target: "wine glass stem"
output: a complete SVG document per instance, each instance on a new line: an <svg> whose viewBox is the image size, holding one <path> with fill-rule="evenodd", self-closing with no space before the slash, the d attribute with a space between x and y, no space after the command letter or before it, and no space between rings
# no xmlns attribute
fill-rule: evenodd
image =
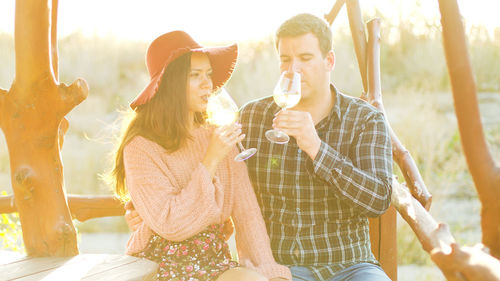
<svg viewBox="0 0 500 281"><path fill-rule="evenodd" d="M282 132L283 131L278 128L274 129L279 132L285 134ZM280 110L283 112L285 112L287 108L285 107Z"/></svg>
<svg viewBox="0 0 500 281"><path fill-rule="evenodd" d="M241 143L242 142L239 142L237 143L239 148L240 148L240 151L244 151L245 149Z"/></svg>

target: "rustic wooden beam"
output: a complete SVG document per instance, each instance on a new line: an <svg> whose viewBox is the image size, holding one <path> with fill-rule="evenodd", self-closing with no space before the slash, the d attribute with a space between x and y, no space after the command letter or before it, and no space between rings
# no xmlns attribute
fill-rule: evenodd
<svg viewBox="0 0 500 281"><path fill-rule="evenodd" d="M367 91L367 78L366 55L366 34L364 24L361 13L360 5L358 0L346 0L346 4L348 17L354 45L355 51L362 80L364 93L368 92Z"/></svg>
<svg viewBox="0 0 500 281"><path fill-rule="evenodd" d="M437 249L431 252L431 258L439 267L448 281L476 280L485 281L496 281L500 280L500 261L487 253L482 244L479 244L473 247L462 247L456 244L451 244L451 253L447 254Z"/></svg>
<svg viewBox="0 0 500 281"><path fill-rule="evenodd" d="M448 281L486 280L491 281L496 281L500 280L500 260L490 255L479 244L472 248L457 245L446 224L442 224L437 222L408 191L407 189L395 179L393 181L393 190L391 202L396 208L402 217L409 225L413 230L424 249L430 254L431 258L441 270Z"/></svg>
<svg viewBox="0 0 500 281"><path fill-rule="evenodd" d="M8 196L0 196L0 214L5 213L12 213L17 212L17 209L15 203L13 194Z"/></svg>
<svg viewBox="0 0 500 281"><path fill-rule="evenodd" d="M438 249L447 254L451 253L451 244L456 242L453 237L447 228L447 227L442 224L438 224L435 220L421 204L411 195L406 186L405 186L393 178L391 202L395 207L402 217L410 226L423 246L423 249L429 253L434 249Z"/></svg>
<svg viewBox="0 0 500 281"><path fill-rule="evenodd" d="M376 18L367 23L368 36L367 59L367 69L368 91L366 97L361 97L387 116L382 99L380 67L380 19ZM409 152L404 146L399 139L388 122L387 122L392 144L393 157L400 168L405 178L407 184L412 195L429 211L432 201L432 196L427 189L414 160Z"/></svg>
<svg viewBox="0 0 500 281"><path fill-rule="evenodd" d="M330 27L331 26L341 9L345 3L346 0L337 0L329 13L324 15L325 20L329 23Z"/></svg>
<svg viewBox="0 0 500 281"><path fill-rule="evenodd" d="M58 0L52 0L51 13L51 26L50 41L51 45L50 46L52 66L52 69L56 82L59 82L59 67L58 62L59 64L58 49L57 36L58 4Z"/></svg>
<svg viewBox="0 0 500 281"><path fill-rule="evenodd" d="M0 112L4 111L3 107L4 105L4 101L8 92L8 91L1 88L0 89ZM0 115L0 130L3 126L2 125L3 121L2 123L3 117L1 113Z"/></svg>
<svg viewBox="0 0 500 281"><path fill-rule="evenodd" d="M92 218L112 216L123 216L125 212L124 206L120 200L114 196L93 196L73 195L68 196L69 205L73 218L77 219L82 222Z"/></svg>
<svg viewBox="0 0 500 281"><path fill-rule="evenodd" d="M108 195L97 196L95 195L90 196L80 195L71 195L67 195L69 208L73 219L76 219L82 222L94 218L113 216L121 216L125 214L125 210L121 201L114 196ZM0 196L0 213L13 213L17 211L13 195L7 196Z"/></svg>
<svg viewBox="0 0 500 281"><path fill-rule="evenodd" d="M439 0L439 4L443 34L443 39L448 71L451 83L454 102L462 146L469 170L471 174L482 205L481 214L482 242L490 249L493 256L500 259L500 220L498 216L500 212L500 168L496 163L489 150L481 122L476 92L476 86L470 61L464 28L458 5L456 0Z"/></svg>
<svg viewBox="0 0 500 281"><path fill-rule="evenodd" d="M57 17L57 0L16 0L15 27L16 77L8 94L2 94L0 117L0 125L4 133L9 152L12 185L23 231L23 238L28 256L68 256L78 254L76 234L66 200L63 180L63 170L60 153L65 126L64 117L74 107L85 99L88 93L88 88L84 80L79 79L69 86L59 84L55 75L58 71L57 62L57 38L56 34L57 22L50 22Z"/></svg>
<svg viewBox="0 0 500 281"><path fill-rule="evenodd" d="M391 206L383 215L377 218L370 218L370 237L372 248L377 259L388 276L393 280L397 280L397 241L396 210ZM377 106L379 110L385 114L382 102L382 95L381 88L379 56L380 44L379 27L380 19L374 19L368 23L368 38L367 53L369 54L368 61L368 69L367 73L368 83L368 96L362 95L365 100L370 103ZM387 121L388 126L390 127Z"/></svg>

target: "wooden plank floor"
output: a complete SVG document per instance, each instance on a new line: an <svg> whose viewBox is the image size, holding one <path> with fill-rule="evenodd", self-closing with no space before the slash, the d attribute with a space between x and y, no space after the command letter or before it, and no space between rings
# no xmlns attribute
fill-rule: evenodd
<svg viewBox="0 0 500 281"><path fill-rule="evenodd" d="M20 259L7 261L0 265L0 280L32 281L37 280L131 280L140 280L142 281L155 280L155 276L158 269L158 265L152 261L141 259L126 255L90 254L82 254L74 257L48 257L36 258L24 257ZM0 257L7 255L0 253Z"/></svg>

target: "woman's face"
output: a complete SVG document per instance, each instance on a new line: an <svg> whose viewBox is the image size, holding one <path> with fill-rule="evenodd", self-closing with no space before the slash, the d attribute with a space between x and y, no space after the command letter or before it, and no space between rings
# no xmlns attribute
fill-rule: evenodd
<svg viewBox="0 0 500 281"><path fill-rule="evenodd" d="M187 88L188 90L187 97L188 95L188 108L190 112L204 112L206 109L209 95L212 93L213 89L212 74L212 70L210 62L208 57L206 54L193 52L191 55L191 64Z"/></svg>

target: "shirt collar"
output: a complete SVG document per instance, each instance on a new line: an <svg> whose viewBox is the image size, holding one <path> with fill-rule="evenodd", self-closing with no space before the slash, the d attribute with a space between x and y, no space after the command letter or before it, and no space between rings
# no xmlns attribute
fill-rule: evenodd
<svg viewBox="0 0 500 281"><path fill-rule="evenodd" d="M329 115L330 118L334 116L336 116L339 121L341 116L340 105L340 95L342 95L342 93L336 89L336 87L332 84L330 84L331 93L334 95L335 95L335 102L333 107Z"/></svg>
<svg viewBox="0 0 500 281"><path fill-rule="evenodd" d="M328 126L332 124L336 122L332 122L332 118L336 118L336 121L340 121L341 112L340 109L340 103L341 101L340 96L341 94L332 83L330 86L331 94L334 95L335 102L327 117L322 120L317 126L318 129L322 129L324 126Z"/></svg>

